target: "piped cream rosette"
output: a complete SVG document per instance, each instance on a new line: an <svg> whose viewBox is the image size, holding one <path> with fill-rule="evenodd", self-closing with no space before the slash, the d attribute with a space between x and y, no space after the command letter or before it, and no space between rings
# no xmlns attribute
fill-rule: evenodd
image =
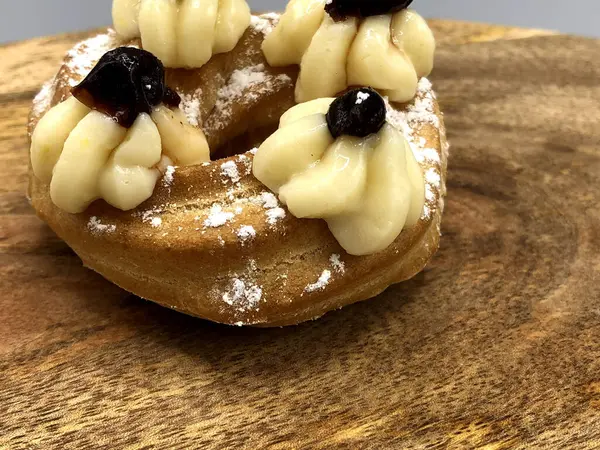
<svg viewBox="0 0 600 450"><path fill-rule="evenodd" d="M373 106L365 103L372 100L383 104L383 120L369 133L371 125L355 134L366 135L361 137L344 134L360 127L356 113L353 120L337 126L331 122L339 121L340 114L332 118L334 98L325 98L298 105L281 117L279 129L260 146L254 160L253 170L256 178L277 194L293 215L299 218L325 218L333 235L350 255L365 255L382 251L394 241L405 227L414 226L421 216L424 204L424 180L422 172L408 143L400 131L385 121L385 106L380 96L373 90L350 91L344 97L360 109L363 101L367 107L364 111L372 117L379 115L372 112Z"/></svg>
<svg viewBox="0 0 600 450"><path fill-rule="evenodd" d="M114 29L125 39L141 38L143 48L153 53L168 67L180 67L197 68L203 66L213 55L230 51L236 46L240 38L250 24L251 18L250 8L245 0L114 0L112 10Z"/></svg>
<svg viewBox="0 0 600 450"><path fill-rule="evenodd" d="M202 131L189 125L181 112L172 110L163 105L156 108L151 115L143 113L138 116L131 128L125 129L110 117L100 112L92 110L71 96L64 102L51 109L40 121L32 136L31 155L32 167L36 177L50 184L50 194L53 201L58 207L70 213L82 213L94 200L101 199L121 210L131 210L150 198L161 174L159 168L174 164L183 166L196 164L210 160L208 145Z"/></svg>
<svg viewBox="0 0 600 450"><path fill-rule="evenodd" d="M364 17L349 16L337 21L324 11L328 0L291 0L275 29L264 41L263 53L271 66L283 66L299 64L301 68L296 87L296 101L299 103L319 98L333 96L351 86L372 86L395 102L408 102L415 96L419 79L432 71L435 48L435 39L425 20L413 10L404 9L394 13Z"/></svg>
<svg viewBox="0 0 600 450"><path fill-rule="evenodd" d="M133 123L123 126L113 115L93 109L72 96L48 111L41 119L33 132L30 152L33 172L37 178L50 185L50 195L53 202L60 208L70 213L82 213L94 200L101 199L121 210L132 210L150 197L161 174L160 169L172 164L181 165L191 165L210 160L208 144L202 131L188 124L186 118L178 108L173 110L161 103L150 108L151 113L137 113ZM106 55L83 83L88 94L92 89L95 101L102 105L101 93L96 88L108 71L114 74L114 62L107 55L123 52L144 56L144 51L132 48L115 50ZM153 62L155 58L149 57L144 63ZM129 62L141 60L129 58Z"/></svg>

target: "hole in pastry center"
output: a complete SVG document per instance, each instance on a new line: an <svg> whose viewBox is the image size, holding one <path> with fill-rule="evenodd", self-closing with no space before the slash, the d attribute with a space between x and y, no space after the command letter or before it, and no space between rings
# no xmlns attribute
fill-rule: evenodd
<svg viewBox="0 0 600 450"><path fill-rule="evenodd" d="M247 131L239 136L235 137L211 152L211 160L215 161L216 160L223 159L245 153L254 148L258 148L268 137L276 131L279 123L275 122L268 125L266 125Z"/></svg>
<svg viewBox="0 0 600 450"><path fill-rule="evenodd" d="M264 87L257 90L260 94L248 95L248 100L241 100L239 106L225 115L221 109L215 108L205 122L205 130L211 151L211 160L218 160L245 153L260 146L264 141L278 129L281 116L295 104L293 93L293 84L276 86L267 91Z"/></svg>
<svg viewBox="0 0 600 450"><path fill-rule="evenodd" d="M214 161L245 153L258 146L278 129L280 117L296 104L294 95L298 69L294 67L274 68L267 65L260 52L259 41L256 53L252 53L250 59L243 62L232 60L227 68L221 67L224 63L218 57L200 69L194 70L176 69L167 70L167 85L173 88L180 94L182 101L181 109L189 116L193 114L206 136L211 152L211 160Z"/></svg>

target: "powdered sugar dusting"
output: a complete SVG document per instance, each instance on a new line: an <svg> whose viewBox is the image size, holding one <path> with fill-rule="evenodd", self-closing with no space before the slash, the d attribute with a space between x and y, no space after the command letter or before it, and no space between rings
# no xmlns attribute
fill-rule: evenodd
<svg viewBox="0 0 600 450"><path fill-rule="evenodd" d="M204 222L204 228L217 228L223 226L234 218L234 213L230 212L225 212L220 204L213 204L211 208L210 213L208 217Z"/></svg>
<svg viewBox="0 0 600 450"><path fill-rule="evenodd" d="M431 82L427 78L423 77L419 82L417 90L417 95L413 104L409 105L407 109L407 115L409 123L429 123L439 129L440 127L440 122L439 118L435 113L435 95L433 91Z"/></svg>
<svg viewBox="0 0 600 450"><path fill-rule="evenodd" d="M41 117L50 107L53 98L55 94L55 79L53 78L44 84L39 92L35 97L33 101L33 108L32 113L35 118Z"/></svg>
<svg viewBox="0 0 600 450"><path fill-rule="evenodd" d="M333 274L336 273L341 275L345 274L346 270L345 263L341 260L341 256L338 254L332 254L329 258L330 267L324 269L320 276L316 282L308 284L304 289L304 293L309 293L318 291L323 290L329 285L333 278Z"/></svg>
<svg viewBox="0 0 600 450"><path fill-rule="evenodd" d="M243 69L238 69L233 72L228 82L224 87L220 89L218 93L217 108L220 106L219 101L223 102L229 99L241 96L244 90L254 85L265 82L268 76L264 71L265 67L264 64L259 64L254 66L250 66Z"/></svg>
<svg viewBox="0 0 600 450"><path fill-rule="evenodd" d="M102 56L116 45L115 39L116 35L114 31L110 31L107 33L98 35L80 43L67 53L68 58L66 64L71 73L69 81L69 86L74 86L89 73L94 66Z"/></svg>
<svg viewBox="0 0 600 450"><path fill-rule="evenodd" d="M276 197L273 193L269 192L263 192L260 196L262 202L264 207L268 209L275 208L279 206L279 203Z"/></svg>
<svg viewBox="0 0 600 450"><path fill-rule="evenodd" d="M244 225L239 228L236 234L237 234L238 238L242 243L243 244L253 239L256 235L256 231L253 226Z"/></svg>
<svg viewBox="0 0 600 450"><path fill-rule="evenodd" d="M435 97L433 93L431 82L426 78L422 78L419 83L414 103L410 105L404 110L400 110L394 109L387 98L384 99L387 107L387 121L401 131L410 143L420 148L426 145L424 138L416 136L415 125L430 124L439 129L441 126L440 121L435 111Z"/></svg>
<svg viewBox="0 0 600 450"><path fill-rule="evenodd" d="M97 234L112 233L116 231L116 225L112 224L103 224L99 218L95 216L91 216L89 220L87 226L88 230L93 234Z"/></svg>
<svg viewBox="0 0 600 450"><path fill-rule="evenodd" d="M262 288L249 281L238 278L233 278L231 281L231 285L228 291L223 294L222 298L225 303L231 306L235 306L239 312L243 312L255 309L262 297Z"/></svg>
<svg viewBox="0 0 600 450"><path fill-rule="evenodd" d="M239 161L243 166L245 175L250 175L252 171L252 161L249 157L244 154L241 154L237 156Z"/></svg>
<svg viewBox="0 0 600 450"><path fill-rule="evenodd" d="M423 78L419 81L415 101L404 110L395 110L386 98L388 122L402 132L408 142L416 160L424 171L426 187L426 204L424 208L422 218L429 219L435 210L436 192L440 189L442 168L440 155L438 150L428 146L427 138L418 135L421 126L427 124L431 125L441 131L441 122L435 111L435 95L433 91L431 82L427 78Z"/></svg>
<svg viewBox="0 0 600 450"><path fill-rule="evenodd" d="M217 100L215 106L215 110L211 116L223 119L229 117L231 113L233 105L243 99L244 102L250 102L255 101L264 93L272 91L275 83L291 83L292 81L290 77L284 74L277 75L276 77L266 73L264 64L259 64L241 69L235 70L231 75L226 85L221 88L217 94ZM224 128L224 122L217 121L214 125L219 129Z"/></svg>
<svg viewBox="0 0 600 450"><path fill-rule="evenodd" d="M257 31L262 33L266 36L271 33L279 21L280 15L276 13L268 13L258 16L252 16L251 21L251 26Z"/></svg>
<svg viewBox="0 0 600 450"><path fill-rule="evenodd" d="M325 269L322 273L317 282L307 285L304 290L307 293L309 293L325 289L329 283L332 275L330 270Z"/></svg>
<svg viewBox="0 0 600 450"><path fill-rule="evenodd" d="M178 92L181 98L181 102L179 106L182 111L186 116L189 124L196 127L200 126L200 99L202 95L202 89L198 88L193 94L185 94Z"/></svg>
<svg viewBox="0 0 600 450"><path fill-rule="evenodd" d="M431 213L429 206L426 204L425 203L423 210L423 217L429 217Z"/></svg>
<svg viewBox="0 0 600 450"><path fill-rule="evenodd" d="M259 199L260 204L267 210L266 212L267 222L272 226L276 225L278 222L286 217L286 213L284 209L280 207L280 204L277 198L273 193L264 191L260 196Z"/></svg>
<svg viewBox="0 0 600 450"><path fill-rule="evenodd" d="M163 178L163 185L164 187L168 187L172 186L174 179L174 175L177 167L169 165L166 169Z"/></svg>
<svg viewBox="0 0 600 450"><path fill-rule="evenodd" d="M159 207L155 207L144 211L137 211L133 213L133 217L141 217L142 223L150 223L151 226L156 228L162 225L162 220L158 215L164 213L164 208Z"/></svg>
<svg viewBox="0 0 600 450"><path fill-rule="evenodd" d="M345 263L341 260L341 256L338 254L332 254L329 260L334 270L339 273L344 274L345 272Z"/></svg>
<svg viewBox="0 0 600 450"><path fill-rule="evenodd" d="M426 183L425 196L427 202L430 203L434 201L435 201L436 195L434 190L433 189L431 184L430 183Z"/></svg>
<svg viewBox="0 0 600 450"><path fill-rule="evenodd" d="M233 183L238 183L241 178L237 166L236 161L231 160L221 164L221 174L225 179L230 181ZM228 181L224 181L225 184Z"/></svg>
<svg viewBox="0 0 600 450"><path fill-rule="evenodd" d="M282 208L275 208L267 211L267 220L270 225L274 225L279 221L285 218L286 214L284 209Z"/></svg>
<svg viewBox="0 0 600 450"><path fill-rule="evenodd" d="M239 312L244 313L249 311L258 310L263 297L263 288L256 282L256 274L258 270L256 261L250 260L246 268L245 273L241 274L236 273L231 275L226 290L220 294L222 301Z"/></svg>
<svg viewBox="0 0 600 450"><path fill-rule="evenodd" d="M439 189L441 180L441 178L439 173L436 169L432 168L426 172L425 177L426 182L434 187L434 188Z"/></svg>
<svg viewBox="0 0 600 450"><path fill-rule="evenodd" d="M433 148L427 148L417 147L415 151L415 145L412 145L413 152L417 161L421 164L425 162L440 163L440 156L437 150Z"/></svg>

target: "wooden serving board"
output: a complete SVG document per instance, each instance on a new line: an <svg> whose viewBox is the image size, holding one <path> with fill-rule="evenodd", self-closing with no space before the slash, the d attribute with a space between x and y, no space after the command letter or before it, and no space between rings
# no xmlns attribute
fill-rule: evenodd
<svg viewBox="0 0 600 450"><path fill-rule="evenodd" d="M30 101L40 84L52 74L63 52L81 36L58 36L0 47L0 444L0 448L80 449L85 448L340 448L598 448L600 444L600 62L600 42L533 31L434 21L440 44L434 81L446 115L452 149L442 248L424 273L372 300L328 315L324 319L293 328L268 330L228 328L191 318L135 298L82 267L80 261L33 213L24 196L28 148L24 129Z"/></svg>

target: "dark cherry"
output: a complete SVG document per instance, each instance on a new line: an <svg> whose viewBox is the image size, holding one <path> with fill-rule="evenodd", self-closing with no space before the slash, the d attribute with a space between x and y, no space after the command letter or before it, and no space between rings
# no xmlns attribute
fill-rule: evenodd
<svg viewBox="0 0 600 450"><path fill-rule="evenodd" d="M332 103L326 116L329 130L334 138L344 135L348 135L362 138L378 132L382 127L386 120L386 106L382 97L374 90L370 88L362 88L349 91L337 99Z"/></svg>
<svg viewBox="0 0 600 450"><path fill-rule="evenodd" d="M130 47L121 47L106 53L83 81L72 89L72 93L76 98L87 106L106 114L114 119L121 125L128 128L132 126L139 113L150 113L152 108L164 101L171 106L178 105L180 100L177 94L165 86L165 71L162 62L148 51Z"/></svg>
<svg viewBox="0 0 600 450"><path fill-rule="evenodd" d="M366 17L385 14L392 13L408 8L414 0L329 0L325 7L325 11L331 16L334 21L339 22L349 17Z"/></svg>
<svg viewBox="0 0 600 450"><path fill-rule="evenodd" d="M171 89L167 86L164 93L163 100L162 100L164 104L172 108L178 108L181 102L181 97L175 91Z"/></svg>

